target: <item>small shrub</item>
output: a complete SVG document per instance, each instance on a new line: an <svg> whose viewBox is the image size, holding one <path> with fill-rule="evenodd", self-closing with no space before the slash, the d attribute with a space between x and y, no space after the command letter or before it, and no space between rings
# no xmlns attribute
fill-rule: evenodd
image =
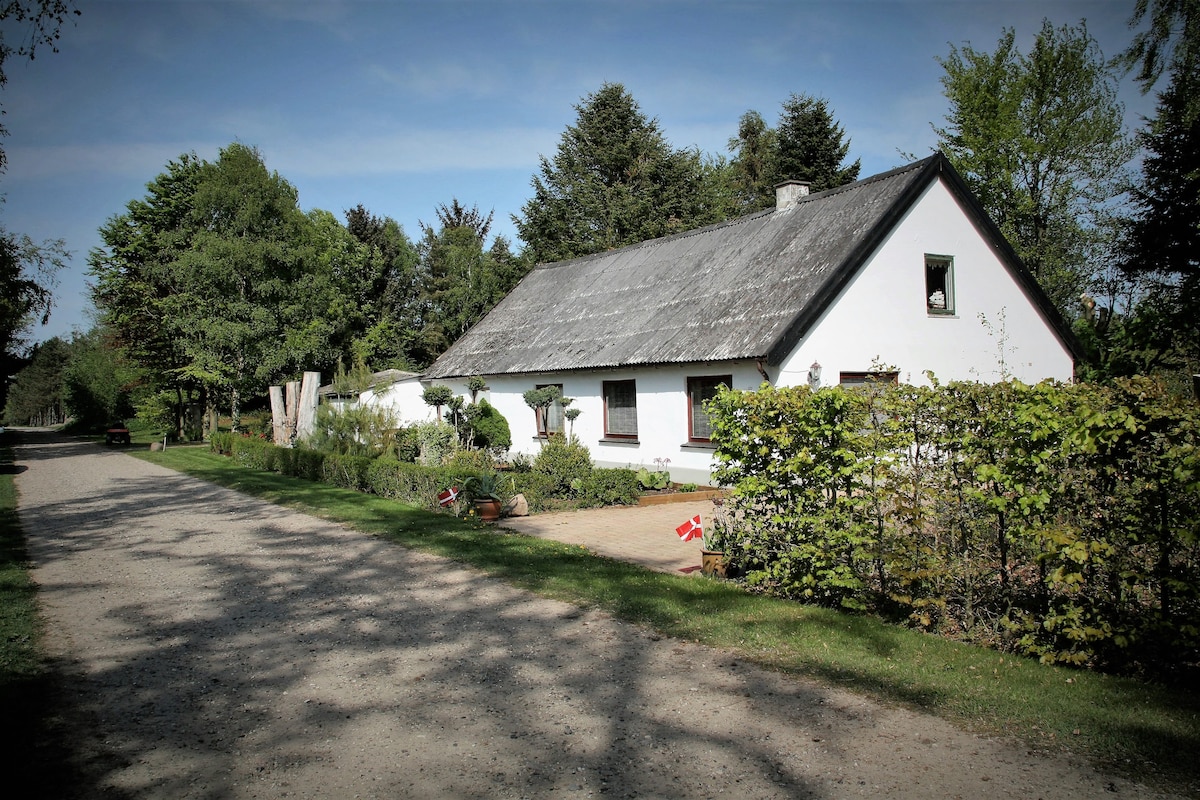
<svg viewBox="0 0 1200 800"><path fill-rule="evenodd" d="M593 470L590 476L582 481L579 491L580 502L583 507L614 505L637 505L640 494L640 488L636 474L633 470L625 468L598 468Z"/></svg>
<svg viewBox="0 0 1200 800"><path fill-rule="evenodd" d="M505 417L485 399L477 404L469 407L468 419L473 431L474 443L475 447L504 451L508 450L512 443L510 427Z"/></svg>
<svg viewBox="0 0 1200 800"><path fill-rule="evenodd" d="M461 450L455 453L447 462L447 466L453 469L480 473L493 471L496 466L490 453L484 450Z"/></svg>
<svg viewBox="0 0 1200 800"><path fill-rule="evenodd" d="M458 438L454 427L446 423L437 421L418 424L414 429L419 448L418 463L425 466L441 466L457 450Z"/></svg>
<svg viewBox="0 0 1200 800"><path fill-rule="evenodd" d="M585 482L590 476L594 468L588 448L574 440L568 442L563 436L554 436L545 444L533 464L533 472L547 476L551 479L551 497L566 498L573 495L572 483L576 481Z"/></svg>

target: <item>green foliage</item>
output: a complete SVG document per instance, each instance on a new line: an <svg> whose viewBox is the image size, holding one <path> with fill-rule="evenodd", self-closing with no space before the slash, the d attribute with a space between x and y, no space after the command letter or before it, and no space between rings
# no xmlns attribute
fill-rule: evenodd
<svg viewBox="0 0 1200 800"><path fill-rule="evenodd" d="M627 468L596 468L585 478L581 479L577 493L580 507L619 505L637 505L641 493L636 472Z"/></svg>
<svg viewBox="0 0 1200 800"><path fill-rule="evenodd" d="M484 472L468 478L463 485L463 489L469 500L493 500L503 502L510 496L506 492L508 482L500 474L493 472Z"/></svg>
<svg viewBox="0 0 1200 800"><path fill-rule="evenodd" d="M511 431L507 419L484 398L478 403L467 406L465 410L466 418L471 430L474 447L488 450L494 453L505 453L512 445Z"/></svg>
<svg viewBox="0 0 1200 800"><path fill-rule="evenodd" d="M53 291L56 281L56 274L64 265L69 255L62 241L47 241L38 246L28 236L11 234L0 227L0 408L5 405L9 377L17 373L27 362L21 355L27 343L25 335L34 324L44 324L48 321L54 298ZM0 149L0 170L3 164L3 151Z"/></svg>
<svg viewBox="0 0 1200 800"><path fill-rule="evenodd" d="M338 408L328 404L318 406L312 434L305 443L306 447L334 454L363 456L373 458L394 451L397 425L394 415L389 409L372 406L355 405L345 408Z"/></svg>
<svg viewBox="0 0 1200 800"><path fill-rule="evenodd" d="M465 449L457 452L449 459L447 466L454 469L477 472L488 472L495 470L495 462L491 455L488 451L479 449Z"/></svg>
<svg viewBox="0 0 1200 800"><path fill-rule="evenodd" d="M785 180L802 180L810 182L812 191L817 192L847 184L858 179L861 163L858 159L846 166L842 166L849 149L849 140L844 138L844 129L836 123L828 108L828 100L793 94L784 102L776 135L777 151L774 160L776 183Z"/></svg>
<svg viewBox="0 0 1200 800"><path fill-rule="evenodd" d="M422 395L422 400L428 405L437 409L440 417L440 411L454 396L453 390L449 387L444 385L431 385L423 390Z"/></svg>
<svg viewBox="0 0 1200 800"><path fill-rule="evenodd" d="M576 491L572 486L574 481L587 482L594 468L589 449L576 441L567 441L563 436L553 436L546 442L533 463L533 472L546 476L551 481L549 494L558 497L569 497Z"/></svg>
<svg viewBox="0 0 1200 800"><path fill-rule="evenodd" d="M412 430L419 449L418 463L428 466L440 466L458 450L458 436L453 426L441 421L433 421L417 424Z"/></svg>
<svg viewBox="0 0 1200 800"><path fill-rule="evenodd" d="M746 583L783 596L895 615L930 631L1061 662L1120 670L1168 671L1200 657L1200 541L1194 521L1200 517L1200 411L1146 378L1115 382L1114 387L955 383L930 387L871 385L862 390L770 389L722 393L707 405L718 445L715 479L729 486L721 527L730 561L744 572Z"/></svg>
<svg viewBox="0 0 1200 800"><path fill-rule="evenodd" d="M1125 273L1144 279L1149 285L1123 328L1111 331L1097 325L1097 332L1108 346L1107 367L1121 375L1120 365L1113 365L1113 353L1125 356L1138 371L1169 370L1186 377L1200 372L1200 315L1195 312L1200 299L1200 113L1193 107L1200 88L1200 75L1174 72L1169 86L1160 94L1156 115L1138 136L1146 154L1141 163L1142 177L1131 193L1134 211L1126 227L1121 256Z"/></svg>
<svg viewBox="0 0 1200 800"><path fill-rule="evenodd" d="M55 337L34 347L29 364L16 374L3 409L3 420L9 424L22 425L58 425L66 421L66 409L63 387L64 375L70 359L70 349L68 344L60 338Z"/></svg>
<svg viewBox="0 0 1200 800"><path fill-rule="evenodd" d="M697 151L672 149L655 120L646 118L631 95L621 84L606 84L575 107L578 119L564 131L553 161L542 156L538 173L531 179L535 195L523 206L521 216L514 221L534 263L557 261L598 252L697 227L723 219L726 209L706 191L707 167Z"/></svg>
<svg viewBox="0 0 1200 800"><path fill-rule="evenodd" d="M670 474L668 470L662 470L652 471L643 466L638 469L636 473L637 480L643 489L650 490L659 490L667 488L670 484Z"/></svg>
<svg viewBox="0 0 1200 800"><path fill-rule="evenodd" d="M1119 197L1126 188L1126 166L1134 152L1124 130L1124 110L1117 98L1117 78L1084 26L1055 28L1047 19L1027 55L1017 50L1013 29L1005 30L993 53L952 45L949 56L939 61L945 71L942 82L950 107L945 127L934 128L944 152L1051 299L1067 318L1077 315L1077 298L1093 278L1091 265L1108 263L1104 249L1113 235L1107 213L1109 202Z"/></svg>

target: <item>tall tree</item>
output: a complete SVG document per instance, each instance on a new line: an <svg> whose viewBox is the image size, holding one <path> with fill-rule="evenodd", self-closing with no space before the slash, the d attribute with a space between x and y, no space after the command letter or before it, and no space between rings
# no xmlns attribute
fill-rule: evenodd
<svg viewBox="0 0 1200 800"><path fill-rule="evenodd" d="M55 337L33 347L29 363L16 374L4 407L3 418L8 424L25 425L56 425L66 421L66 409L63 397L63 375L71 354L68 344L60 338Z"/></svg>
<svg viewBox="0 0 1200 800"><path fill-rule="evenodd" d="M1131 194L1135 212L1128 225L1123 243L1123 268L1131 274L1151 278L1150 290L1136 311L1137 333L1143 334L1132 342L1136 351L1144 355L1138 367L1147 372L1159 367L1186 368L1188 375L1200 371L1200 250L1200 116L1191 112L1199 76L1183 72L1181 65L1173 70L1170 84L1159 96L1155 117L1138 136L1146 152L1141 164L1142 178Z"/></svg>
<svg viewBox="0 0 1200 800"><path fill-rule="evenodd" d="M4 401L10 377L28 361L23 355L28 343L25 335L33 325L47 323L53 304L53 291L56 281L56 274L63 266L68 255L63 241L48 241L41 244L34 243L28 236L11 234L0 228L0 408Z"/></svg>
<svg viewBox="0 0 1200 800"><path fill-rule="evenodd" d="M843 167L849 148L849 140L844 140L844 129L836 123L828 109L828 100L793 94L784 103L777 131L778 151L775 161L775 182L786 180L802 180L811 182L811 191L821 191L843 185L857 180L861 165L861 159Z"/></svg>
<svg viewBox="0 0 1200 800"><path fill-rule="evenodd" d="M522 207L522 217L512 217L529 255L537 262L555 261L608 250L716 221L719 210L704 197L704 165L698 152L671 148L654 119L647 119L629 92L621 84L607 84L576 106L577 122L566 128L553 161L541 156L539 173L532 178L534 196Z"/></svg>
<svg viewBox="0 0 1200 800"><path fill-rule="evenodd" d="M296 189L277 173L269 172L257 150L235 143L222 150L215 163L184 155L152 183L146 200L130 202L126 214L111 219L100 232L107 248L92 253L93 296L105 324L111 325L137 362L154 371L162 385L174 388L181 404L193 387L201 388L204 403L227 402L236 427L243 397L265 391L267 385L309 369L331 368L337 361L340 317L334 273L349 258L344 251L358 246L330 214L307 216L298 209Z"/></svg>
<svg viewBox="0 0 1200 800"><path fill-rule="evenodd" d="M423 237L419 244L419 295L420 319L410 352L413 362L422 365L430 363L481 318L513 288L528 271L529 261L513 255L505 237L496 237L490 248L484 249L485 238L490 226L491 216L483 217L474 206L468 210L454 200L451 206L440 205L436 211L441 227L435 230L432 225L423 225Z"/></svg>
<svg viewBox="0 0 1200 800"><path fill-rule="evenodd" d="M1084 26L1056 28L1045 20L1028 56L1018 52L1013 31L1006 28L993 53L953 45L948 57L938 60L946 72L941 80L951 107L944 127L935 127L940 145L1043 288L1066 315L1077 316L1079 297L1102 262L1110 231L1105 228L1107 206L1127 188L1127 166L1134 148L1123 127L1124 107L1118 102L1115 74Z"/></svg>
<svg viewBox="0 0 1200 800"><path fill-rule="evenodd" d="M367 249L358 272L342 274L339 280L344 292L359 309L363 324L354 337L346 364L363 363L378 368L412 369L416 363L410 358L418 319L417 250L395 219L375 217L360 204L346 213L348 232Z"/></svg>
<svg viewBox="0 0 1200 800"><path fill-rule="evenodd" d="M775 203L774 188L777 178L778 141L776 131L768 126L757 111L749 110L739 119L738 134L729 140L728 149L733 155L730 168L732 191L740 211L747 213L770 207Z"/></svg>

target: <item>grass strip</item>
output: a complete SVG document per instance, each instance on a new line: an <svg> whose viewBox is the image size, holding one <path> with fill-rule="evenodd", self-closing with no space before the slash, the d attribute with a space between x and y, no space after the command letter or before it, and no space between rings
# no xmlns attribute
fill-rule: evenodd
<svg viewBox="0 0 1200 800"><path fill-rule="evenodd" d="M544 596L595 608L667 635L729 650L739 658L797 676L805 676L946 718L972 731L1014 737L1034 747L1082 754L1098 765L1166 789L1190 794L1200 792L1200 760L1182 754L1200 753L1200 693L1195 689L1154 685L1130 679L1047 665L889 625L870 617L842 613L745 592L736 585L695 576L676 576L597 556L582 547L518 535L498 535L495 528L413 508L386 499L245 468L204 448L172 448L160 453L138 452L139 457L272 502L345 524L414 549L445 556Z"/></svg>

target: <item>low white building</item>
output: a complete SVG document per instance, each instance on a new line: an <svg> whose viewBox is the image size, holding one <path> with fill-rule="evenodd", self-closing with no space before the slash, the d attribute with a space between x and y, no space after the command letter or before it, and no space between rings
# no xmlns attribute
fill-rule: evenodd
<svg viewBox="0 0 1200 800"><path fill-rule="evenodd" d="M853 383L888 365L889 378L923 383L929 370L940 380L1072 380L1080 347L1062 319L942 154L914 164L811 196L803 183L791 182L779 186L776 208L713 226L587 257L538 266L497 306L435 362L420 379L422 384L445 384L466 397L466 378L481 374L490 385L485 397L510 421L514 452L538 452L537 418L522 397L528 389L557 384L582 412L572 428L600 466L667 464L675 481L708 482L713 448L701 403L722 383L741 390L776 385ZM558 408L546 425L554 432L566 425Z"/></svg>
<svg viewBox="0 0 1200 800"><path fill-rule="evenodd" d="M368 386L360 391L338 391L332 384L320 388L321 401L339 409L353 406L365 406L385 409L391 412L398 424L407 426L434 419L436 411L422 401L424 387L421 382L421 374L390 369L374 373Z"/></svg>

